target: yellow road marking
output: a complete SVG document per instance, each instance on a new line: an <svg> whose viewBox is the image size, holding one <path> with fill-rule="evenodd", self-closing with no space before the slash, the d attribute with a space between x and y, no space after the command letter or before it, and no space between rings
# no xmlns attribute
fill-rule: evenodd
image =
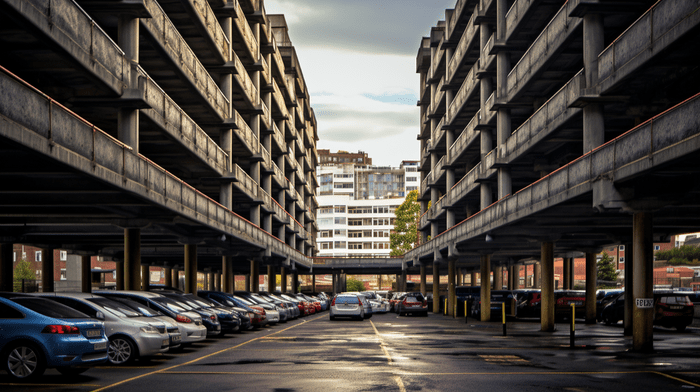
<svg viewBox="0 0 700 392"><path fill-rule="evenodd" d="M184 363L179 365L175 365L170 367L134 377L100 388L93 390L93 392L98 392L118 386L132 381L156 374L161 373L187 365L193 364L202 360L242 346L255 341L261 340L267 336L281 333L309 322L317 320L326 316L322 316L309 320L305 320L301 323L289 327L279 331L274 332L268 335L255 338L237 345L219 351Z"/></svg>
<svg viewBox="0 0 700 392"><path fill-rule="evenodd" d="M680 382L700 388L700 384L693 383L686 380L681 379L670 375L655 371L652 371L651 373L660 375Z"/></svg>
<svg viewBox="0 0 700 392"><path fill-rule="evenodd" d="M386 345L383 338L372 321L369 320L371 325L375 332L375 333L380 341L380 347L383 351L388 361L389 365L394 364L392 358L386 347ZM401 378L399 375L394 375L393 379L399 388L400 392L407 392Z"/></svg>

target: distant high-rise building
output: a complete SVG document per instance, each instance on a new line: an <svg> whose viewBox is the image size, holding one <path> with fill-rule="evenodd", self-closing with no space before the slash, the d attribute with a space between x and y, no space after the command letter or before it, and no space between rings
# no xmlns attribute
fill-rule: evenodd
<svg viewBox="0 0 700 392"><path fill-rule="evenodd" d="M336 153L332 153L327 149L319 149L318 152L320 165L350 164L361 165L372 165L372 159L368 157L367 152L359 151L356 153L352 153L340 150Z"/></svg>
<svg viewBox="0 0 700 392"><path fill-rule="evenodd" d="M340 161L333 163L323 163L323 157L335 157L339 159L361 159L372 162L365 152L361 157L348 157L343 154L326 154L327 150L319 150L322 164L317 167L317 177L320 187L318 217L319 232L317 239L318 256L388 256L390 252L389 234L394 227L395 211L403 202L408 192L419 189L420 183L418 169L419 161L402 161L400 167L376 166L347 161Z"/></svg>

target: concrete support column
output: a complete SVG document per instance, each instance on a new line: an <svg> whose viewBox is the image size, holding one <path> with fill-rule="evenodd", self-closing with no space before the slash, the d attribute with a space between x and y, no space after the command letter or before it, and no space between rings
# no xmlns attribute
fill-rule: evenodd
<svg viewBox="0 0 700 392"><path fill-rule="evenodd" d="M333 295L338 294L338 278L336 273L333 273L332 276L332 289ZM398 286L397 287L398 289Z"/></svg>
<svg viewBox="0 0 700 392"><path fill-rule="evenodd" d="M287 271L285 267L283 266L282 265L280 273L281 275L281 292L283 293L287 293Z"/></svg>
<svg viewBox="0 0 700 392"><path fill-rule="evenodd" d="M499 265L494 268L494 282L493 286L494 290L502 290L503 284L503 266Z"/></svg>
<svg viewBox="0 0 700 392"><path fill-rule="evenodd" d="M583 19L583 45L584 68L586 83L586 87L590 88L595 86L598 82L598 57L604 48L604 33L603 16L599 14L586 14ZM583 140L584 154L605 143L605 133L603 109L599 104L589 104L583 108Z"/></svg>
<svg viewBox="0 0 700 392"><path fill-rule="evenodd" d="M215 284L216 277L216 274L213 272L208 272L206 273L207 279L207 285L204 287L207 287L208 290L212 291L216 290L215 289L216 282Z"/></svg>
<svg viewBox="0 0 700 392"><path fill-rule="evenodd" d="M14 276L13 259L13 243L0 243L0 291L11 292L13 291L13 280Z"/></svg>
<svg viewBox="0 0 700 392"><path fill-rule="evenodd" d="M421 293L425 296L427 295L427 280L426 269L425 265L421 264L420 267L420 278L421 280L420 285L420 289Z"/></svg>
<svg viewBox="0 0 700 392"><path fill-rule="evenodd" d="M179 289L183 289L180 286L180 280L179 271L177 268L173 268L172 271L172 277L173 287L175 287Z"/></svg>
<svg viewBox="0 0 700 392"><path fill-rule="evenodd" d="M233 268L233 260L231 256L222 256L222 274L221 291L228 293L232 293L234 290L234 276L232 268Z"/></svg>
<svg viewBox="0 0 700 392"><path fill-rule="evenodd" d="M401 274L401 291L406 292L407 290L407 277L406 270L403 270Z"/></svg>
<svg viewBox="0 0 700 392"><path fill-rule="evenodd" d="M570 285L571 265L570 260L572 259L568 258L563 258L563 286L562 288L566 290L573 289Z"/></svg>
<svg viewBox="0 0 700 392"><path fill-rule="evenodd" d="M149 291L150 289L150 266L146 265L141 265L141 273L142 285L141 290L144 291Z"/></svg>
<svg viewBox="0 0 700 392"><path fill-rule="evenodd" d="M634 279L633 275L634 269L634 245L629 243L625 245L625 259L624 282L624 298L634 298L633 287L634 289ZM625 301L624 320L624 336L632 336L633 332L634 303L631 301Z"/></svg>
<svg viewBox="0 0 700 392"><path fill-rule="evenodd" d="M42 292L54 292L54 249L44 248L42 251L42 272L41 276L42 284Z"/></svg>
<svg viewBox="0 0 700 392"><path fill-rule="evenodd" d="M184 262L185 266L184 270L185 272L185 286L183 292L188 293L197 294L197 245L191 244L185 244L184 247L185 258Z"/></svg>
<svg viewBox="0 0 700 392"><path fill-rule="evenodd" d="M222 274L217 272L218 273L214 273L214 290L217 291L221 291L222 283Z"/></svg>
<svg viewBox="0 0 700 392"><path fill-rule="evenodd" d="M439 284L440 280L439 269L439 263L433 262L433 284L432 288L433 296L433 313L440 314L440 305Z"/></svg>
<svg viewBox="0 0 700 392"><path fill-rule="evenodd" d="M251 268L250 266L251 272L250 284L249 288L250 292L257 293L259 290L259 262L256 260L251 260Z"/></svg>
<svg viewBox="0 0 700 392"><path fill-rule="evenodd" d="M116 277L116 290L124 290L125 281L124 276L124 272L125 270L123 261L117 261L116 263L115 261Z"/></svg>
<svg viewBox="0 0 700 392"><path fill-rule="evenodd" d="M91 255L81 255L81 292L86 293L91 293L92 291L91 264Z"/></svg>
<svg viewBox="0 0 700 392"><path fill-rule="evenodd" d="M298 271L296 270L295 269L292 273L292 279L293 277L292 286L292 291L293 293L297 293L299 292L298 279Z"/></svg>
<svg viewBox="0 0 700 392"><path fill-rule="evenodd" d="M471 274L471 286L473 287L477 286L477 273L476 271L472 271Z"/></svg>
<svg viewBox="0 0 700 392"><path fill-rule="evenodd" d="M165 268L164 266L163 276L164 274L164 285L172 287L173 285L172 274L172 270L171 268L166 266Z"/></svg>
<svg viewBox="0 0 700 392"><path fill-rule="evenodd" d="M137 65L139 61L139 19L127 14L123 14L118 17L118 44L124 52L127 59L131 61L132 65ZM139 109L127 108L118 109L117 124L117 138L122 142L132 147L134 154L139 154ZM132 79L129 83L129 88L138 88L137 75L132 73Z"/></svg>
<svg viewBox="0 0 700 392"><path fill-rule="evenodd" d="M274 272L274 268L272 265L268 265L267 268L268 283L267 287L267 291L270 293L274 292L276 287L276 276Z"/></svg>
<svg viewBox="0 0 700 392"><path fill-rule="evenodd" d="M541 330L544 332L553 332L555 329L555 309L554 286L554 267L553 246L553 242L542 242L541 247L542 282L541 286Z"/></svg>
<svg viewBox="0 0 700 392"><path fill-rule="evenodd" d="M315 293L316 293L316 274L312 274L312 292Z"/></svg>
<svg viewBox="0 0 700 392"><path fill-rule="evenodd" d="M507 77L511 70L510 53L505 51L501 51L496 54L497 69L496 94L498 100L506 100L508 88ZM511 116L510 108L499 108L497 114L497 145L499 148L499 158L504 158L502 155L505 150L505 143L512 133ZM508 0L498 0L496 5L497 11L497 29L496 36L497 40L503 42L506 35L506 16L508 9ZM512 193L512 181L509 167L500 167L498 170L498 187L497 194L500 199Z"/></svg>
<svg viewBox="0 0 700 392"><path fill-rule="evenodd" d="M539 262L534 264L533 269L533 287L536 288L542 288L542 261ZM553 280L553 284L554 284L554 280Z"/></svg>
<svg viewBox="0 0 700 392"><path fill-rule="evenodd" d="M490 301L491 291L490 279L491 267L491 255L482 255L480 263L481 278L480 295L481 307L480 305L481 313L481 321L490 321L491 317Z"/></svg>
<svg viewBox="0 0 700 392"><path fill-rule="evenodd" d="M596 298L597 276L596 254L592 252L587 252L586 257L586 324L595 324L596 320Z"/></svg>
<svg viewBox="0 0 700 392"><path fill-rule="evenodd" d="M648 352L653 350L653 330L654 308L639 308L635 301L639 299L653 299L653 246L652 213L648 212L636 212L633 217L633 276L634 280L632 298L625 297L625 302L629 301L634 303L633 322L633 350Z"/></svg>
<svg viewBox="0 0 700 392"><path fill-rule="evenodd" d="M456 260L453 258L449 258L448 263L448 315L454 317L456 314L456 287L455 283L456 279Z"/></svg>
<svg viewBox="0 0 700 392"><path fill-rule="evenodd" d="M140 229L136 228L127 228L124 233L124 276L125 290L141 290L141 256L140 233Z"/></svg>

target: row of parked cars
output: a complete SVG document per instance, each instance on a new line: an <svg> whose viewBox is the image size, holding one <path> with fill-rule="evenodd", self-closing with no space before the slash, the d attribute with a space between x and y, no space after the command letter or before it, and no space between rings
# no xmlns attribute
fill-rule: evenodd
<svg viewBox="0 0 700 392"><path fill-rule="evenodd" d="M335 295L331 301L330 306L329 318L331 321L340 318L350 318L360 320L371 318L374 313L387 313L390 308L389 302L387 299L373 291L364 291L362 292L344 292Z"/></svg>
<svg viewBox="0 0 700 392"><path fill-rule="evenodd" d="M654 290L654 324L662 327L673 328L682 331L693 322L694 304L686 292L675 292L671 290ZM491 290L491 313L492 319L501 319L502 305L505 304L506 316L525 318L539 318L541 314L541 291L537 289L526 289L522 290ZM597 321L607 324L616 324L624 318L624 290L598 290L596 294L596 303ZM570 319L572 314L572 304L574 307L574 318L586 318L586 292L582 290L555 290L555 317L559 320ZM480 287L465 286L456 288L458 299L465 301L472 317L478 317L480 313Z"/></svg>
<svg viewBox="0 0 700 392"><path fill-rule="evenodd" d="M299 294L237 291L233 293L214 291L200 291L196 294L187 294L174 288L155 287L150 291L99 291L92 293L45 293L27 294L0 292L0 360L4 369L16 380L29 380L41 376L47 368L55 368L64 375L76 375L88 370L90 366L106 362L116 366L129 363L137 359L152 356L226 334L255 329L323 311L329 308L330 298L324 293L314 296Z"/></svg>

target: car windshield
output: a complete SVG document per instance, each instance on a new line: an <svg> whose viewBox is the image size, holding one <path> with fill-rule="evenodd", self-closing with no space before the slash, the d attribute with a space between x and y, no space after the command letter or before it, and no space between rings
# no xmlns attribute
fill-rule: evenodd
<svg viewBox="0 0 700 392"><path fill-rule="evenodd" d="M425 299L424 298L421 294L411 294L406 296L406 301L409 302L421 302Z"/></svg>
<svg viewBox="0 0 700 392"><path fill-rule="evenodd" d="M40 298L35 298L23 297L21 298L12 298L12 301L45 316L57 318L90 318L89 316L60 303L46 299Z"/></svg>
<svg viewBox="0 0 700 392"><path fill-rule="evenodd" d="M114 298L114 300L122 303L134 310L138 312L142 315L148 317L162 316L163 313L155 309L148 308L148 307L130 299L124 298Z"/></svg>
<svg viewBox="0 0 700 392"><path fill-rule="evenodd" d="M95 304L101 307L105 310L111 313L115 316L121 318L130 317L140 317L141 315L137 312L125 305L116 301L104 298L88 298L87 301Z"/></svg>
<svg viewBox="0 0 700 392"><path fill-rule="evenodd" d="M338 304L359 304L359 298L355 296L338 296L340 297L336 297L335 302L336 306Z"/></svg>
<svg viewBox="0 0 700 392"><path fill-rule="evenodd" d="M153 301L161 305L166 307L172 311L176 313L180 313L188 310L180 303L174 301L168 298L162 297L160 298L153 298Z"/></svg>
<svg viewBox="0 0 700 392"><path fill-rule="evenodd" d="M248 306L249 306L256 305L250 301L238 296L233 296L233 298Z"/></svg>
<svg viewBox="0 0 700 392"><path fill-rule="evenodd" d="M667 296L661 297L660 301L658 302L672 305L684 305L688 304L689 300L687 296L683 295L684 296Z"/></svg>
<svg viewBox="0 0 700 392"><path fill-rule="evenodd" d="M267 303L271 302L269 300L258 294L251 294L251 296L252 298L263 302Z"/></svg>

